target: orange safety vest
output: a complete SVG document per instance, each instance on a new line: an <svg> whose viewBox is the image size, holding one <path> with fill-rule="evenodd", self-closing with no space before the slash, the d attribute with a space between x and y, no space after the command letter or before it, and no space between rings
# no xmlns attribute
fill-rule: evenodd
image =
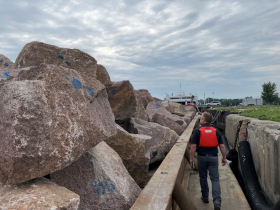
<svg viewBox="0 0 280 210"><path fill-rule="evenodd" d="M198 130L200 130L200 134L199 147L218 147L218 141L216 135L216 129L212 127L202 127Z"/></svg>

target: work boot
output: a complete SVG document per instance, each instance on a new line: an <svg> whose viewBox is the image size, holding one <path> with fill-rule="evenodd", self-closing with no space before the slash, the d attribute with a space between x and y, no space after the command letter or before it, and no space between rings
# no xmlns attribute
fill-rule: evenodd
<svg viewBox="0 0 280 210"><path fill-rule="evenodd" d="M218 204L214 204L214 210L220 210L220 207L222 207Z"/></svg>
<svg viewBox="0 0 280 210"><path fill-rule="evenodd" d="M201 198L204 203L209 203L209 202L208 198L204 198L203 195Z"/></svg>

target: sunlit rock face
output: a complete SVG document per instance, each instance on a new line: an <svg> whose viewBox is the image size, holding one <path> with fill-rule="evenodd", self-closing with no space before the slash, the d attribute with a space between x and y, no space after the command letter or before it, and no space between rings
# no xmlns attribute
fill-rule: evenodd
<svg viewBox="0 0 280 210"><path fill-rule="evenodd" d="M80 159L64 169L51 174L51 180L62 186L63 186L80 195L81 200L79 210L87 209L97 209L120 210L128 210L132 206L139 195L141 190L132 177L131 177L123 164L121 159L117 153L104 142L101 142L95 147L83 155Z"/></svg>
<svg viewBox="0 0 280 210"><path fill-rule="evenodd" d="M34 178L41 177L45 175L61 169L69 165L79 158L82 154L100 142L116 133L116 127L113 114L110 107L107 96L105 86L97 80L91 77L84 78L80 73L75 70L53 65L42 64L38 67L34 67L26 71L21 71L18 77L18 81L13 81L5 83L0 90L0 111L1 115L0 122L0 182L13 184L27 181Z"/></svg>
<svg viewBox="0 0 280 210"><path fill-rule="evenodd" d="M109 102L116 120L120 121L131 117L136 110L138 105L138 103L134 89L131 83L127 80L118 82L113 82L109 85L106 85L106 87L108 95Z"/></svg>
<svg viewBox="0 0 280 210"><path fill-rule="evenodd" d="M149 167L150 161L150 146L152 137L150 136L139 134L131 134L126 131L121 127L117 124L117 135L112 136L105 140L108 145L116 151L121 158L125 166L132 177L140 187L144 187L146 183L148 176Z"/></svg>
<svg viewBox="0 0 280 210"><path fill-rule="evenodd" d="M150 163L163 160L170 150L174 144L175 144L179 137L176 132L167 127L159 125L160 124L145 121L133 118L131 118L130 125L131 123L131 128L130 132L136 134L140 134L147 135L152 137L151 142L151 152L150 154L151 158Z"/></svg>
<svg viewBox="0 0 280 210"><path fill-rule="evenodd" d="M38 66L42 63L51 64L68 68L74 69L83 75L96 78L97 62L93 57L88 54L77 49L62 48L52 45L47 44L40 42L32 42L25 45L18 56L15 62L15 66L18 68L22 68L32 66Z"/></svg>
<svg viewBox="0 0 280 210"><path fill-rule="evenodd" d="M0 185L0 209L7 210L29 210L33 209L44 210L48 210L52 209L59 210L77 210L79 206L80 200L80 196L72 192L64 187L59 186L53 182L48 179L44 178L39 178L26 182L16 185Z"/></svg>

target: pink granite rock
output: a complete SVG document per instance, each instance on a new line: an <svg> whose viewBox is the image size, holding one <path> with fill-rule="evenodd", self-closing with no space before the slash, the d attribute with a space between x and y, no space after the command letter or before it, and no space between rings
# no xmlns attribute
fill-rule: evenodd
<svg viewBox="0 0 280 210"><path fill-rule="evenodd" d="M151 159L150 163L163 160L170 150L174 144L175 144L179 137L176 132L167 127L162 126L156 123L149 122L133 118L131 118L131 133L147 135L152 137L151 142Z"/></svg>
<svg viewBox="0 0 280 210"><path fill-rule="evenodd" d="M7 69L12 69L14 68L14 64L10 59L5 56L1 54L0 55L0 68Z"/></svg>
<svg viewBox="0 0 280 210"><path fill-rule="evenodd" d="M96 78L97 62L93 57L88 54L77 49L62 48L52 45L47 44L40 42L32 42L27 44L26 44L18 56L15 62L17 68L22 68L30 66L38 66L42 63L51 64L68 68L74 69L87 77L90 76Z"/></svg>
<svg viewBox="0 0 280 210"><path fill-rule="evenodd" d="M153 118L156 113L160 115L170 119L177 123L184 129L186 124L185 124L184 120L179 117L179 116L172 114L168 111L166 109L163 105L161 101L153 101L149 103L146 109L146 111L149 117L149 121L152 122Z"/></svg>
<svg viewBox="0 0 280 210"><path fill-rule="evenodd" d="M1 115L0 122L0 182L15 184L46 175L69 165L76 160L84 153L104 139L116 134L116 127L113 115L107 97L105 86L95 79L90 77L83 79L80 73L75 70L65 68L52 65L41 64L39 67L34 67L27 71L21 71L17 78L24 81L12 81L3 85L0 92L0 111Z"/></svg>
<svg viewBox="0 0 280 210"><path fill-rule="evenodd" d="M106 86L107 85L111 84L110 76L109 75L106 69L103 65L97 64L96 79L100 81L100 82Z"/></svg>
<svg viewBox="0 0 280 210"><path fill-rule="evenodd" d="M16 185L8 185L0 186L0 209L3 210L54 210L77 210L79 206L80 198L78 195L72 192L64 187L59 186L53 182L48 179L44 178L39 178L26 182Z"/></svg>
<svg viewBox="0 0 280 210"><path fill-rule="evenodd" d="M171 101L170 102L166 101L162 101L162 105L166 108L166 110L173 114L175 114L182 117L187 115L188 116L194 116L196 112L196 109L192 106L184 106L181 104Z"/></svg>
<svg viewBox="0 0 280 210"><path fill-rule="evenodd" d="M123 164L121 159L117 153L104 142L101 142L95 147L83 155L80 159L64 169L51 174L51 179L58 184L67 188L79 195L81 200L79 209L83 210L86 209L95 209L118 210L129 210L142 190L139 187L131 177Z"/></svg>
<svg viewBox="0 0 280 210"><path fill-rule="evenodd" d="M122 160L126 168L132 177L140 187L144 187L146 183L148 176L149 167L150 161L150 152L151 136L144 135L138 134L131 134L126 131L117 124L117 135L112 136L105 140L108 145L118 153Z"/></svg>
<svg viewBox="0 0 280 210"><path fill-rule="evenodd" d="M157 113L156 112L153 116L152 120L151 121L163 126L170 128L170 129L175 131L179 136L183 133L184 130L182 126L181 126L177 123L169 118L164 116L165 115L161 115Z"/></svg>
<svg viewBox="0 0 280 210"><path fill-rule="evenodd" d="M127 80L126 81L114 82L113 81L110 85L106 85L108 96L109 101L116 120L124 120L131 117L136 110L138 103L132 84Z"/></svg>
<svg viewBox="0 0 280 210"><path fill-rule="evenodd" d="M149 102L154 101L153 97L151 95L148 91L149 90L143 89L138 89L140 90L135 90L135 92L137 96L139 103L143 103L142 104L146 110L146 108Z"/></svg>

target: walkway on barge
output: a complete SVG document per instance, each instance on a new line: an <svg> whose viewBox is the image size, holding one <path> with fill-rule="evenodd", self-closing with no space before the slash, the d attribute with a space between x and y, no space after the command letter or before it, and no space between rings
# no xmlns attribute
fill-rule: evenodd
<svg viewBox="0 0 280 210"><path fill-rule="evenodd" d="M209 204L204 204L201 199L201 190L199 182L199 177L198 173L192 170L185 156L185 152L193 131L196 117L195 117L170 151L139 196L134 204L131 208L131 210L180 210L176 202L182 207L181 210L213 210L214 208L212 200L211 192L210 190ZM222 167L220 163L221 158L221 154L219 154L219 167L220 179L222 194L222 205L221 209L232 210L249 210L251 209L247 201L243 192L229 166L227 165ZM211 190L211 182L209 178L209 189Z"/></svg>

